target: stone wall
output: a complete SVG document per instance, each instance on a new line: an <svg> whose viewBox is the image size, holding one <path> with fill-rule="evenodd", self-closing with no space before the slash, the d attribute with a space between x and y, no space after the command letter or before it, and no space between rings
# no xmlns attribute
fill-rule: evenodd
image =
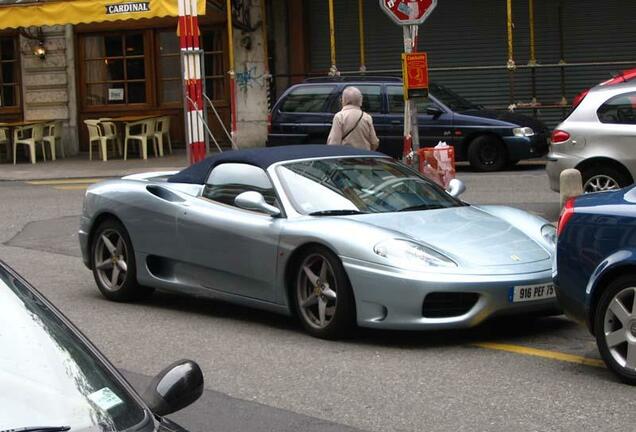
<svg viewBox="0 0 636 432"><path fill-rule="evenodd" d="M63 144L67 155L77 153L78 149L76 105L74 52L73 43L74 39L71 26L54 26L52 27L43 27L44 45L46 52L46 57L41 59L33 54L34 49L38 44L37 40L21 36L20 41L22 77L22 95L24 116L25 120L64 120Z"/></svg>
<svg viewBox="0 0 636 432"><path fill-rule="evenodd" d="M267 136L268 96L269 77L266 67L265 48L262 27L260 0L243 0L249 3L250 17L254 31L250 32L234 28L235 63L237 102L237 127L236 142L240 148L264 146Z"/></svg>

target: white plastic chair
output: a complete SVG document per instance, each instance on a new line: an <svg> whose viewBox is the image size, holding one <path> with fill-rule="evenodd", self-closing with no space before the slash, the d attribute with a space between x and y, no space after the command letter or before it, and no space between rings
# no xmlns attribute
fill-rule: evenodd
<svg viewBox="0 0 636 432"><path fill-rule="evenodd" d="M43 140L43 124L34 124L26 126L18 127L14 128L13 147L13 163L16 164L17 145L25 145L29 147L30 157L32 165L36 163L36 146L39 142L42 147L43 160L46 161L46 157L45 144Z"/></svg>
<svg viewBox="0 0 636 432"><path fill-rule="evenodd" d="M156 120L154 137L159 149L159 155L162 157L164 154L163 149L164 137L167 137L168 151L172 155L172 148L170 134L170 116L164 116Z"/></svg>
<svg viewBox="0 0 636 432"><path fill-rule="evenodd" d="M60 152L63 159L65 156L65 152L63 144L61 140L62 138L62 121L55 121L45 124L43 127L43 140L44 144L48 144L51 152L51 159L56 161L56 148L58 141L60 144Z"/></svg>
<svg viewBox="0 0 636 432"><path fill-rule="evenodd" d="M109 139L103 135L102 131L99 126L99 120L84 120L88 130L89 136L89 160L92 160L92 151L93 143L97 143L97 146L102 157L102 161L107 161L107 147Z"/></svg>
<svg viewBox="0 0 636 432"><path fill-rule="evenodd" d="M52 158L54 161L57 154L57 144L59 141L60 147L60 154L62 158L65 158L65 150L61 140L62 140L62 133L63 125L61 121L54 121L44 125L43 141L48 144L51 149Z"/></svg>
<svg viewBox="0 0 636 432"><path fill-rule="evenodd" d="M124 160L128 159L127 158L128 145L129 141L140 141L140 155L143 160L147 160L147 146L150 139L154 144L153 148L155 157L157 157L157 145L154 134L155 128L155 119L150 119L134 122L126 122L125 127L124 154Z"/></svg>
<svg viewBox="0 0 636 432"><path fill-rule="evenodd" d="M121 156L122 153L121 138L118 132L116 124L113 122L111 118L100 118L99 123L102 128L103 136L110 140L114 141L116 143L117 155Z"/></svg>

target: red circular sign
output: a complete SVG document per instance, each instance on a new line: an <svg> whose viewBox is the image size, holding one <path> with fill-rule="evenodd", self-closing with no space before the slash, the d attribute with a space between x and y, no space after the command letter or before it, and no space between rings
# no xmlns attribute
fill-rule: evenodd
<svg viewBox="0 0 636 432"><path fill-rule="evenodd" d="M396 23L404 25L416 24L420 24L426 20L437 4L437 0L380 0L380 5L385 11Z"/></svg>

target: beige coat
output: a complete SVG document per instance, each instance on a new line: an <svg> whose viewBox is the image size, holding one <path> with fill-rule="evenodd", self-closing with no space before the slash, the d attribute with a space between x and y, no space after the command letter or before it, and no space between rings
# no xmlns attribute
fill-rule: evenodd
<svg viewBox="0 0 636 432"><path fill-rule="evenodd" d="M327 142L330 145L349 145L356 148L368 150L376 150L379 145L379 140L376 135L371 117L368 113L363 113L359 107L352 105L346 105L343 109L334 116L332 127ZM352 130L343 142L343 136ZM362 113L362 118L357 126L356 125Z"/></svg>

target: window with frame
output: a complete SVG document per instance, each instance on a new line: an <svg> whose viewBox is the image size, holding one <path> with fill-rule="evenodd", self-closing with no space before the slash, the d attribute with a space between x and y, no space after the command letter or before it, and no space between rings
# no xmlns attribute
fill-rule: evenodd
<svg viewBox="0 0 636 432"><path fill-rule="evenodd" d="M176 102L181 103L183 96L179 40L173 28L157 32L157 40L159 48L159 98L162 104Z"/></svg>
<svg viewBox="0 0 636 432"><path fill-rule="evenodd" d="M620 124L628 124L632 125L636 124L636 92L627 93L611 98L600 107L597 112L599 120L603 123Z"/></svg>
<svg viewBox="0 0 636 432"><path fill-rule="evenodd" d="M380 113L382 110L382 89L380 85L354 85L354 87L358 88L362 94L363 98L361 110L368 113ZM342 92L332 106L331 111L335 113L342 109Z"/></svg>
<svg viewBox="0 0 636 432"><path fill-rule="evenodd" d="M15 37L0 37L0 108L5 107L15 107L19 105L19 96L20 92L19 83L18 57L17 41Z"/></svg>
<svg viewBox="0 0 636 432"><path fill-rule="evenodd" d="M388 112L394 114L404 114L404 95L402 86L387 86L388 106ZM425 99L421 99L416 102L417 109L419 114L425 114L428 107L437 106L434 102L427 98Z"/></svg>
<svg viewBox="0 0 636 432"><path fill-rule="evenodd" d="M279 207L277 197L272 184L266 172L262 169L258 167L246 164L238 163L226 163L217 166L212 170L202 193L203 197L217 202L231 206L236 207L235 200L237 196L244 192L253 191L261 193L269 205Z"/></svg>
<svg viewBox="0 0 636 432"><path fill-rule="evenodd" d="M121 32L97 35L87 35L83 37L84 89L84 101L86 105L121 105L146 103L148 97L146 89L147 74L145 57L146 53L144 32Z"/></svg>
<svg viewBox="0 0 636 432"><path fill-rule="evenodd" d="M204 53L205 83L205 88L206 94L213 102L226 100L226 68L224 60L225 33L222 28L216 28L212 29L202 29L201 36L201 42Z"/></svg>
<svg viewBox="0 0 636 432"><path fill-rule="evenodd" d="M308 86L301 86L296 88L289 93L282 104L281 109L282 112L294 112L317 113L323 112L325 104L334 90L335 86L331 85L312 85Z"/></svg>
<svg viewBox="0 0 636 432"><path fill-rule="evenodd" d="M161 103L168 103L181 102L183 96L180 51L179 42L174 29L157 32L157 41L159 48L159 87ZM201 41L204 52L205 84L206 95L213 101L226 101L226 68L224 64L224 33L219 29L201 29Z"/></svg>

